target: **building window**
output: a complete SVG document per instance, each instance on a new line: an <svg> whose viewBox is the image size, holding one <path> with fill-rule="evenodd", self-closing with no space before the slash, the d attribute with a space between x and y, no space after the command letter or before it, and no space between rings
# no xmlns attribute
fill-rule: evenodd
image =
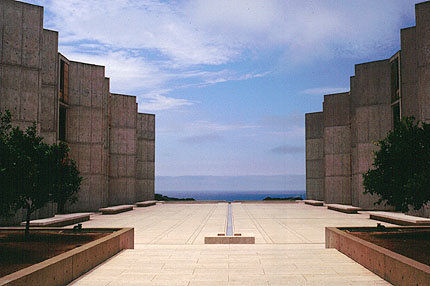
<svg viewBox="0 0 430 286"><path fill-rule="evenodd" d="M59 112L59 140L64 141L66 141L66 107L60 105Z"/></svg>
<svg viewBox="0 0 430 286"><path fill-rule="evenodd" d="M401 77L400 68L400 52L399 52L390 59L391 68L391 103L392 117L392 121L393 129L400 121L402 116L401 107L401 80L400 75Z"/></svg>
<svg viewBox="0 0 430 286"><path fill-rule="evenodd" d="M60 94L59 94L61 102L66 103L68 102L68 97L69 81L68 83L69 77L69 66L65 61L61 60L60 61Z"/></svg>

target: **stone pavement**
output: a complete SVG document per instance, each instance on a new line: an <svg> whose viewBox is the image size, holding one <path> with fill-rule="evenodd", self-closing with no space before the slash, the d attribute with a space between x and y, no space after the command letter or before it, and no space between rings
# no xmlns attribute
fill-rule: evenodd
<svg viewBox="0 0 430 286"><path fill-rule="evenodd" d="M254 233L256 238L256 245L204 245L204 237L210 233L224 232L226 222L227 204L223 203L208 204L160 204L147 208L137 208L132 211L111 216L93 215L91 220L83 223L83 227L135 227L135 249L123 251L70 284L73 285L215 285L391 285L341 253L334 249L325 249L325 234L324 230L326 226L376 226L376 221L368 219L368 214L346 214L328 210L324 207L315 207L301 203L269 204L232 203L235 232Z"/></svg>

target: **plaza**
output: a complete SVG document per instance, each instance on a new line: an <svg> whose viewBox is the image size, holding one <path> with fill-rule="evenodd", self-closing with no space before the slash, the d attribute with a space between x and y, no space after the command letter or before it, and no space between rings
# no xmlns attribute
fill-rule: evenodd
<svg viewBox="0 0 430 286"><path fill-rule="evenodd" d="M255 237L255 244L241 245L228 244L204 245L204 236L225 232L228 203L196 203L190 204L166 203L146 208L136 208L132 211L111 216L97 214L91 215L91 220L83 223L83 228L98 227L134 227L135 235L135 249L123 251L74 281L69 285L265 285L391 285L381 278L336 250L325 248L325 226L376 226L376 221L369 219L368 213L348 214L329 210L325 207L308 206L302 203L231 203L234 232L253 233Z"/></svg>

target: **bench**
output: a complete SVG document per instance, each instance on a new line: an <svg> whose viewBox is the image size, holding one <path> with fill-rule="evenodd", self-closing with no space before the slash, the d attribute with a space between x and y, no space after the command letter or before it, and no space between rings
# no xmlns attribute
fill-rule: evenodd
<svg viewBox="0 0 430 286"><path fill-rule="evenodd" d="M426 226L430 225L430 219L408 215L402 213L388 212L369 212L369 218L375 220L406 226Z"/></svg>
<svg viewBox="0 0 430 286"><path fill-rule="evenodd" d="M329 208L328 209L337 211L349 214L357 214L358 211L362 210L361 208L352 206L351 205L333 204L327 204L325 205Z"/></svg>
<svg viewBox="0 0 430 286"><path fill-rule="evenodd" d="M30 221L30 226L35 227L45 227L49 226L54 227L59 227L74 224L81 222L90 220L90 215L93 213L74 213L70 214L62 214L56 215L53 217L41 219L33 220ZM26 225L26 222L21 222L21 225Z"/></svg>
<svg viewBox="0 0 430 286"><path fill-rule="evenodd" d="M323 201L311 200L303 200L305 204L311 205L314 206L323 206L324 201L323 203Z"/></svg>
<svg viewBox="0 0 430 286"><path fill-rule="evenodd" d="M141 201L143 202L138 202L135 204L137 208L138 207L147 207L151 206L156 205L157 201Z"/></svg>
<svg viewBox="0 0 430 286"><path fill-rule="evenodd" d="M133 210L133 205L120 205L116 206L113 206L104 208L100 208L99 211L102 212L103 215L116 214Z"/></svg>

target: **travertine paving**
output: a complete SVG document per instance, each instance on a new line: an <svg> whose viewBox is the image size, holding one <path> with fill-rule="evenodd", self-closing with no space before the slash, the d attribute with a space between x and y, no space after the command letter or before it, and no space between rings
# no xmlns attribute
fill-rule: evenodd
<svg viewBox="0 0 430 286"><path fill-rule="evenodd" d="M391 285L335 249L324 249L324 227L329 226L375 226L377 222L369 219L367 214L346 214L328 210L324 207L309 206L302 203L268 204L232 204L235 232L254 232L256 239L256 245L204 245L204 236L211 233L224 232L226 224L227 204L165 204L144 208L137 208L130 212L110 216L94 215L89 222L83 223L83 227L118 227L127 226L135 228L135 249L123 251L72 283L71 285L224 285Z"/></svg>

